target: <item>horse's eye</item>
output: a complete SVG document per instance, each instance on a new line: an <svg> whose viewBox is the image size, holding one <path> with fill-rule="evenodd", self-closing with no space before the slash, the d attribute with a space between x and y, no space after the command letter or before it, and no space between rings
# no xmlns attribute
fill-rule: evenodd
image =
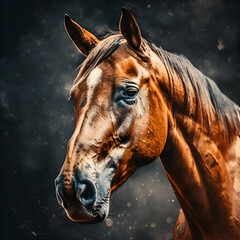
<svg viewBox="0 0 240 240"><path fill-rule="evenodd" d="M134 87L130 87L126 89L126 90L123 94L124 96L132 98L136 96L138 92L138 89Z"/></svg>

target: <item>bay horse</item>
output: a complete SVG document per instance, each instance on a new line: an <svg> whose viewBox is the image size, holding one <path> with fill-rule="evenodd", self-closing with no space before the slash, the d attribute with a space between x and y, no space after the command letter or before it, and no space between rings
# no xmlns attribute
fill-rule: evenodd
<svg viewBox="0 0 240 240"><path fill-rule="evenodd" d="M104 39L100 40L91 33L81 27L65 14L65 27L68 34L80 52L86 56L72 87L70 94L70 99L73 103L75 112L75 130L69 141L65 161L58 176L55 181L57 200L72 221L83 223L96 223L104 220L108 215L110 197L111 193L121 186L138 168L151 162L160 156L168 177L182 209L178 218L173 235L173 239L209 239L213 240L240 239L240 108L223 94L212 80L207 77L194 67L186 58L170 53L147 42L141 35L140 29L133 15L127 9L123 8L119 25L120 32L107 35Z"/></svg>

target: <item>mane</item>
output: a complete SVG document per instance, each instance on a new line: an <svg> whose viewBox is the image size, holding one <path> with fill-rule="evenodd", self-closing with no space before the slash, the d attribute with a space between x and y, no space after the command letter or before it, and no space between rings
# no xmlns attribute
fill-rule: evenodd
<svg viewBox="0 0 240 240"><path fill-rule="evenodd" d="M182 56L170 53L162 49L157 47L153 44L147 43L152 51L155 52L164 64L168 73L170 83L170 87L171 97L174 98L174 84L173 73L176 73L180 79L184 87L187 103L189 107L189 115L191 115L193 104L193 96L196 100L196 106L198 110L198 114L202 121L203 112L205 112L209 125L209 130L211 129L213 122L213 116L215 115L219 121L219 125L222 126L223 132L223 136L229 139L230 134L234 134L235 136L240 134L240 108L220 91L215 82L206 76L191 64L189 60Z"/></svg>
<svg viewBox="0 0 240 240"><path fill-rule="evenodd" d="M193 66L189 60L182 56L170 53L160 48L159 48L143 39L143 44L152 50L160 59L164 64L168 73L170 84L170 88L171 97L174 98L174 80L172 76L174 72L178 75L182 82L185 89L185 91L189 114L190 116L194 104L193 99L196 98L196 105L201 119L203 116L202 111L206 113L209 125L210 128L213 123L213 116L215 115L219 122L220 126L222 126L224 137L229 136L229 133L234 133L234 135L240 134L240 108L222 93L214 82ZM104 37L90 53L83 63L80 71L76 79L85 75L87 76L93 69L114 52L123 41L123 36L119 33L109 33ZM143 52L133 50L144 62L148 61L148 54L145 46Z"/></svg>

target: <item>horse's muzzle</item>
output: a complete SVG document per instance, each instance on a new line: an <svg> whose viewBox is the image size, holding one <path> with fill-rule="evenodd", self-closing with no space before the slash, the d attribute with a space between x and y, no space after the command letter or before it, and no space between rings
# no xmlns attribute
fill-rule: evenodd
<svg viewBox="0 0 240 240"><path fill-rule="evenodd" d="M71 184L65 184L62 173L55 179L56 195L57 199L59 203L65 210L69 218L74 221L79 222L97 222L101 221L101 217L99 215L94 209L94 204L96 200L96 188L92 180L85 178L79 178L79 174L75 174L74 178L72 180Z"/></svg>

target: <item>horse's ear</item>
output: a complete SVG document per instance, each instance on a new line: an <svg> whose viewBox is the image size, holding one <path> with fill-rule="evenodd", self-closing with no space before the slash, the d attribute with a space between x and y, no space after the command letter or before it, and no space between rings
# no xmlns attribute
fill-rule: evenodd
<svg viewBox="0 0 240 240"><path fill-rule="evenodd" d="M126 8L122 8L122 14L121 16L119 25L120 31L125 39L126 39L128 43L133 49L138 50L141 44L141 33L138 25L134 17Z"/></svg>
<svg viewBox="0 0 240 240"><path fill-rule="evenodd" d="M86 56L89 54L90 50L96 46L99 41L100 40L96 37L94 35L78 25L77 23L72 20L69 16L65 14L64 23L66 30L69 36L72 40L76 46L80 51L80 52Z"/></svg>

